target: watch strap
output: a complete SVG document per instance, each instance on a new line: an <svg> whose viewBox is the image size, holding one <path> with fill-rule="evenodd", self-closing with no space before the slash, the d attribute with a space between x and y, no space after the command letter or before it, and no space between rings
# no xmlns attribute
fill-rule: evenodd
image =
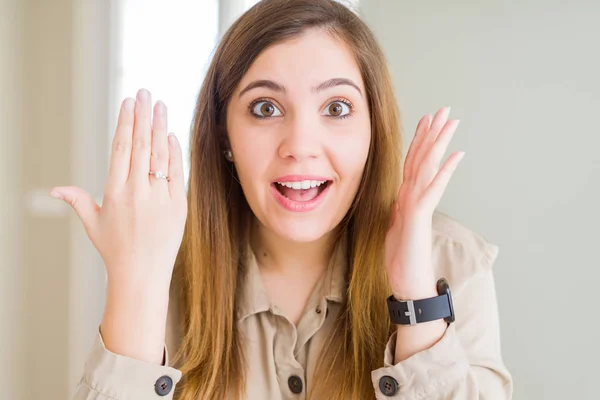
<svg viewBox="0 0 600 400"><path fill-rule="evenodd" d="M449 303L449 294L447 293L435 297L418 300L398 301L392 295L388 300L388 306L392 322L401 325L413 325L420 323L449 318L452 314Z"/></svg>
<svg viewBox="0 0 600 400"><path fill-rule="evenodd" d="M437 281L437 288L438 296L424 299L403 301L395 299L393 295L387 299L388 307L391 320L394 324L403 325L414 325L420 323L443 319L448 323L454 322L455 318L451 292L447 281L443 277Z"/></svg>

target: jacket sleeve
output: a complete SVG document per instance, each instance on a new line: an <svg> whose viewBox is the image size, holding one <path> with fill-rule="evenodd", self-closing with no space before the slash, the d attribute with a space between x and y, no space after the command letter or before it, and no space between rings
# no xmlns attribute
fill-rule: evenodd
<svg viewBox="0 0 600 400"><path fill-rule="evenodd" d="M415 400L419 399L438 400L468 400L485 399L504 400L512 398L512 379L502 360L500 345L499 319L493 274L491 266L497 256L498 248L491 243L486 249L476 268L470 269L477 271L460 284L459 292L453 295L456 321L449 325L443 337L432 347L394 365L396 334L392 335L385 350L384 357L384 367L371 372L376 399ZM462 268L455 262L464 257L458 255L456 260L446 259L449 268Z"/></svg>
<svg viewBox="0 0 600 400"><path fill-rule="evenodd" d="M115 354L106 349L100 332L98 332L86 362L82 378L78 384L73 400L133 400L162 399L169 400L173 398L175 387L181 378L181 372L174 368L169 367L168 353L166 345L163 366L142 361Z"/></svg>

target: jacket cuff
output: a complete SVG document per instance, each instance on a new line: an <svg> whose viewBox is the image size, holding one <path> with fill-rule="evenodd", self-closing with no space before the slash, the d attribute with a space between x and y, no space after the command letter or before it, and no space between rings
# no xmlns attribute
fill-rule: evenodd
<svg viewBox="0 0 600 400"><path fill-rule="evenodd" d="M384 367L372 371L372 379L377 399L421 399L426 398L450 383L457 381L465 377L469 371L469 364L461 344L456 335L454 324L450 324L441 339L429 349L420 352L397 364L393 365L395 354L396 338L397 332L393 333L387 344L384 355Z"/></svg>
<svg viewBox="0 0 600 400"><path fill-rule="evenodd" d="M106 349L100 332L98 332L94 340L92 349L87 359L81 383L88 386L93 390L113 399L162 399L169 400L173 398L176 384L180 381L182 373L178 370L167 366L163 366L127 357L113 353ZM168 362L168 356L165 351L165 361Z"/></svg>

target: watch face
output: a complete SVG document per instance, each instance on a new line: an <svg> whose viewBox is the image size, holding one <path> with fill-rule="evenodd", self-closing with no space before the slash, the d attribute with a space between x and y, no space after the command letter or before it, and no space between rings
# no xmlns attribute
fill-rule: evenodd
<svg viewBox="0 0 600 400"><path fill-rule="evenodd" d="M451 315L443 319L448 323L451 323L455 321L455 317L452 298L451 291L448 282L443 277L437 281L437 289L438 295L442 295L447 294Z"/></svg>
<svg viewBox="0 0 600 400"><path fill-rule="evenodd" d="M437 281L437 289L438 295L442 295L448 293L450 289L448 283L445 278L442 278Z"/></svg>

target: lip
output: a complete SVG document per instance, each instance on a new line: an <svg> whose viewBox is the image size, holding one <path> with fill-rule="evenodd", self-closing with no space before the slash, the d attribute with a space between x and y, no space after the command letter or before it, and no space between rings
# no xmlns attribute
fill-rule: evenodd
<svg viewBox="0 0 600 400"><path fill-rule="evenodd" d="M271 183L271 191L277 202L285 209L292 212L309 212L315 210L325 199L333 183L330 181L320 194L312 200L300 202L289 199L279 192L279 191L276 187L277 183ZM283 182L298 181L295 177L294 179L279 181L277 182ZM328 180L320 178L315 179L314 177L310 180ZM307 180L311 178L306 177L302 180ZM283 178L289 178L288 176Z"/></svg>
<svg viewBox="0 0 600 400"><path fill-rule="evenodd" d="M310 175L287 175L275 179L272 183L279 182L297 182L306 180L325 181L331 181L333 180L322 176Z"/></svg>

